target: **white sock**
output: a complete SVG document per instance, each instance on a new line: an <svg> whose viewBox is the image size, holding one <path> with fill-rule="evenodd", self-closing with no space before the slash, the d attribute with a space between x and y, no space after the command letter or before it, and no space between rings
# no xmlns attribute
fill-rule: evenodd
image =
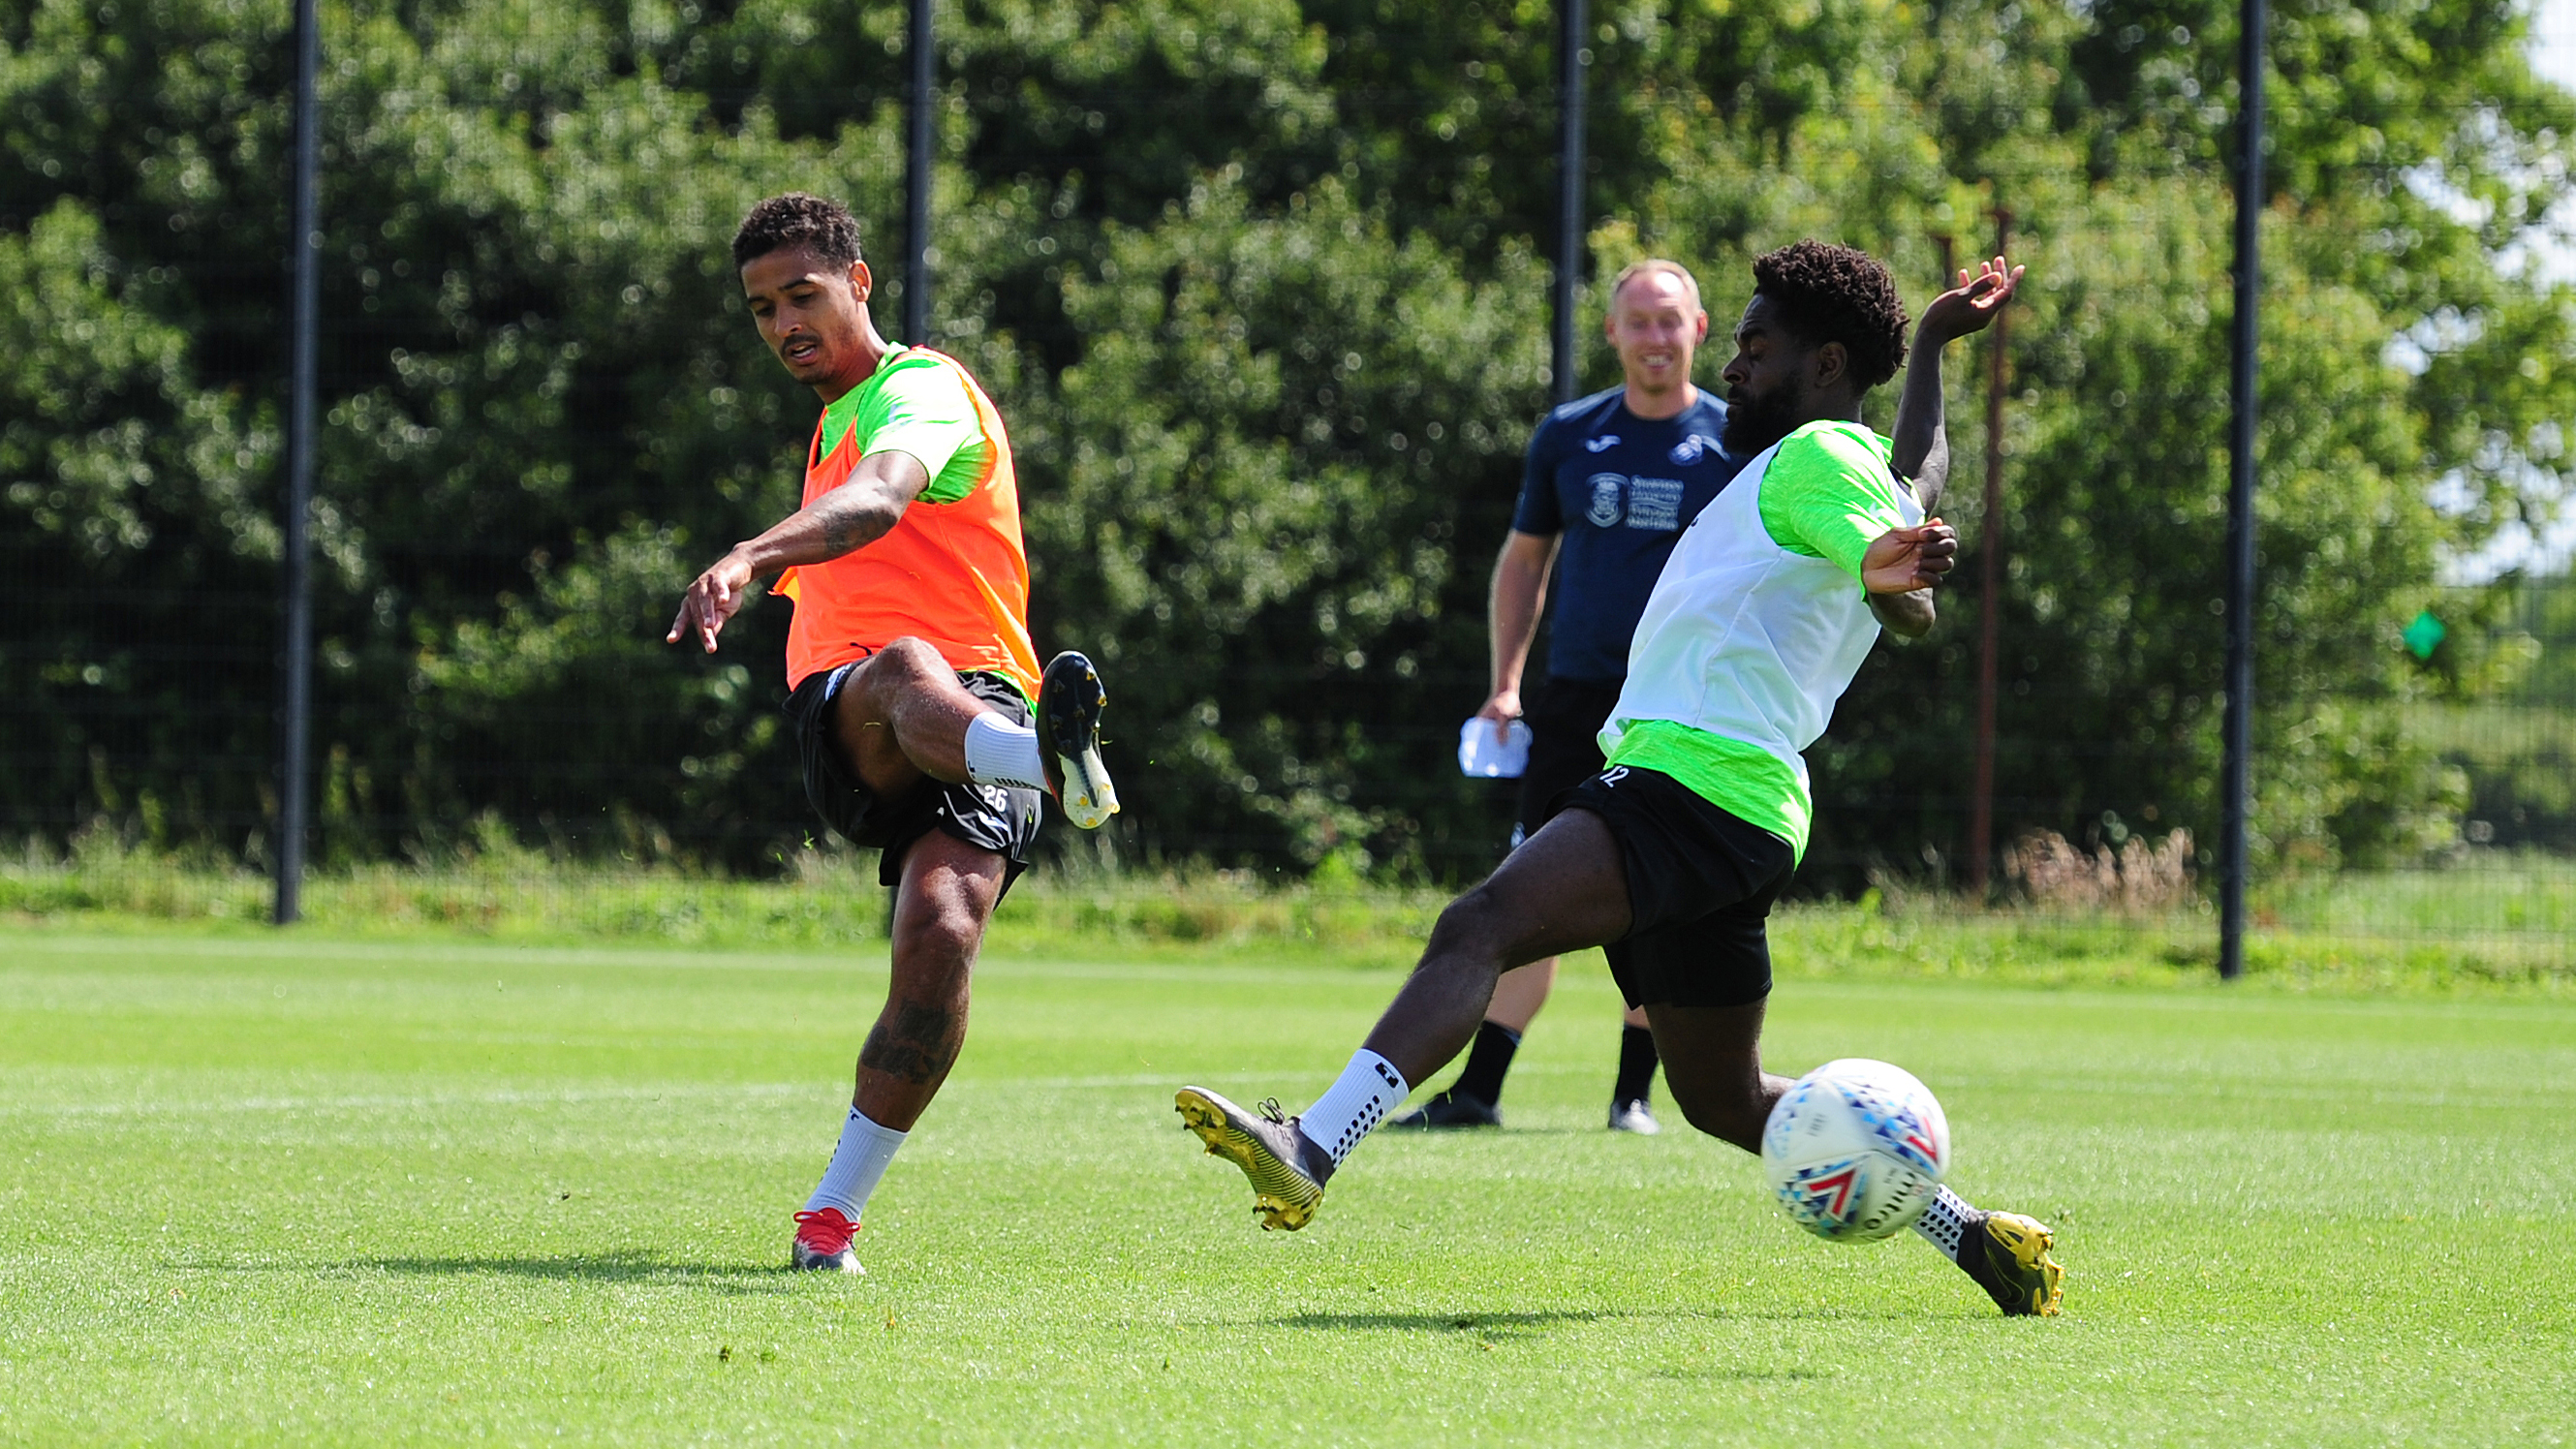
<svg viewBox="0 0 2576 1449"><path fill-rule="evenodd" d="M1039 737L1033 728L1009 721L990 711L980 713L968 723L963 744L969 776L975 782L1044 792L1047 787Z"/></svg>
<svg viewBox="0 0 2576 1449"><path fill-rule="evenodd" d="M878 1125L853 1107L849 1112L829 1166L804 1209L810 1212L828 1207L839 1209L852 1223L860 1220L867 1202L908 1134Z"/></svg>
<svg viewBox="0 0 2576 1449"><path fill-rule="evenodd" d="M1399 1072L1378 1053L1364 1049L1357 1052L1331 1087L1299 1117L1301 1133L1326 1150L1337 1164L1409 1094L1410 1088Z"/></svg>
<svg viewBox="0 0 2576 1449"><path fill-rule="evenodd" d="M1965 1232L1976 1217L1976 1210L1945 1186L1938 1187L1935 1199L1913 1225L1914 1230L1954 1262L1958 1261Z"/></svg>

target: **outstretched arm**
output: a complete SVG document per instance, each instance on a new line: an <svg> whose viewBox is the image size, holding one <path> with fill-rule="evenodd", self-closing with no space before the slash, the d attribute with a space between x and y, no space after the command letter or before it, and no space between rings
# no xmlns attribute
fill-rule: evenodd
<svg viewBox="0 0 2576 1449"><path fill-rule="evenodd" d="M1927 346L1919 331L1905 370L1892 437L1890 465L1898 478L1910 482L1921 505L1929 511L1944 492L1949 468L1949 449L1946 437L1943 383L1939 346Z"/></svg>
<svg viewBox="0 0 2576 1449"><path fill-rule="evenodd" d="M1941 351L1952 340L1984 329L2013 294L2024 271L1999 257L1959 273L1959 286L1935 298L1919 321L1898 403L1889 463L1898 476L1912 481L1919 503L1928 511L1936 507L1945 488L1950 460L1946 436Z"/></svg>
<svg viewBox="0 0 2576 1449"><path fill-rule="evenodd" d="M906 452L888 451L865 456L844 483L750 541L740 543L693 581L666 636L666 644L694 635L707 653L714 653L724 624L747 603L756 582L797 565L819 563L851 553L887 533L930 481L923 464Z"/></svg>
<svg viewBox="0 0 2576 1449"><path fill-rule="evenodd" d="M1889 631L1905 638L1919 638L1930 630L1936 616L1932 594L1955 564L1958 547L1956 531L1937 517L1922 525L1888 531L1870 545L1862 561L1862 579L1872 611Z"/></svg>

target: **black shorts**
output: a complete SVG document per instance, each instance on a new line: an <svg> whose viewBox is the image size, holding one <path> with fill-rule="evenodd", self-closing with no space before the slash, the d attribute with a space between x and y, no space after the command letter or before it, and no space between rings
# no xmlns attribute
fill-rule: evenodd
<svg viewBox="0 0 2576 1449"><path fill-rule="evenodd" d="M1519 787L1514 846L1536 832L1556 813L1564 793L1601 771L1605 764L1596 738L1620 696L1622 680L1591 681L1547 677L1530 690L1523 717L1532 734L1531 750Z"/></svg>
<svg viewBox="0 0 2576 1449"><path fill-rule="evenodd" d="M1004 891L1027 866L1043 810L1040 792L967 782L952 785L926 776L896 797L883 798L869 788L844 759L831 730L832 706L856 661L808 676L793 690L785 705L796 737L808 799L824 823L854 845L880 849L880 882L891 887L900 882L903 859L911 843L934 830L1007 859ZM957 676L967 690L1017 723L1031 723L1030 706L1013 684L995 673L970 672Z"/></svg>
<svg viewBox="0 0 2576 1449"><path fill-rule="evenodd" d="M1568 792L1563 805L1590 811L1604 819L1620 848L1632 910L1630 934L1604 948L1610 968L1630 1007L1653 1004L1699 1007L1737 1006L1765 999L1772 983L1764 920L1794 871L1794 851L1786 840L1719 808L1665 773L1616 765Z"/></svg>

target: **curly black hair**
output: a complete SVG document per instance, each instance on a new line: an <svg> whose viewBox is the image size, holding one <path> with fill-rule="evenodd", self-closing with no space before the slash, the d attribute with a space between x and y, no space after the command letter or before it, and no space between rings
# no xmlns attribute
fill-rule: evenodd
<svg viewBox="0 0 2576 1449"><path fill-rule="evenodd" d="M805 193L793 192L758 201L744 218L731 245L736 269L757 258L786 247L803 246L828 265L845 268L862 259L859 225L853 214L839 202Z"/></svg>
<svg viewBox="0 0 2576 1449"><path fill-rule="evenodd" d="M1812 343L1839 342L1847 349L1853 374L1865 391L1891 379L1906 356L1909 319L1887 267L1858 249L1806 239L1755 258L1756 294L1770 299L1788 328Z"/></svg>

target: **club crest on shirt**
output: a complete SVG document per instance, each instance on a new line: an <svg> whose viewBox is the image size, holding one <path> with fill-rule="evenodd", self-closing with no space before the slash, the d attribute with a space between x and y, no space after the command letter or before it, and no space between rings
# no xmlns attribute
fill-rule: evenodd
<svg viewBox="0 0 2576 1449"><path fill-rule="evenodd" d="M1585 440L1584 445L1587 451L1596 454L1618 445L1621 441L1620 435L1608 434Z"/></svg>
<svg viewBox="0 0 2576 1449"><path fill-rule="evenodd" d="M1612 473L1597 473L1588 478L1589 498L1586 520L1596 527L1609 528L1619 524L1622 513L1622 494L1627 480L1624 474Z"/></svg>
<svg viewBox="0 0 2576 1449"><path fill-rule="evenodd" d="M1687 465L1698 461L1706 451L1720 447L1718 440L1702 434L1692 433L1671 448L1669 454L1671 461L1680 465Z"/></svg>

